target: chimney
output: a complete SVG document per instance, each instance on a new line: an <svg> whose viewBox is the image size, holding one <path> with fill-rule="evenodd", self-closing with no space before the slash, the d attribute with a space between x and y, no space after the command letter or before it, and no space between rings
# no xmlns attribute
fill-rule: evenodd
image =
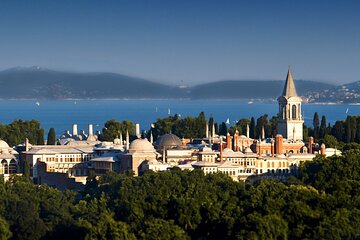
<svg viewBox="0 0 360 240"><path fill-rule="evenodd" d="M231 137L229 132L228 132L226 137L227 143L227 148L230 149L231 149Z"/></svg>
<svg viewBox="0 0 360 240"><path fill-rule="evenodd" d="M205 136L208 140L209 136L209 128L208 123L206 120L205 129Z"/></svg>
<svg viewBox="0 0 360 240"><path fill-rule="evenodd" d="M166 161L166 149L164 145L162 155L162 162L165 163Z"/></svg>
<svg viewBox="0 0 360 240"><path fill-rule="evenodd" d="M119 133L120 144L123 145L123 138L121 130Z"/></svg>
<svg viewBox="0 0 360 240"><path fill-rule="evenodd" d="M137 138L141 138L140 128L140 124L138 123L136 123L135 126L135 135Z"/></svg>
<svg viewBox="0 0 360 240"><path fill-rule="evenodd" d="M308 151L311 155L313 153L313 149L314 139L313 137L309 137L308 147Z"/></svg>
<svg viewBox="0 0 360 240"><path fill-rule="evenodd" d="M212 136L214 139L215 135L215 125L213 122L212 127Z"/></svg>
<svg viewBox="0 0 360 240"><path fill-rule="evenodd" d="M150 143L153 144L153 137L151 129L150 132Z"/></svg>
<svg viewBox="0 0 360 240"><path fill-rule="evenodd" d="M126 134L126 149L128 152L129 148L129 143L130 145L129 141L130 143L129 137L129 133L127 129Z"/></svg>
<svg viewBox="0 0 360 240"><path fill-rule="evenodd" d="M88 126L88 136L93 136L93 126L94 125L90 124Z"/></svg>
<svg viewBox="0 0 360 240"><path fill-rule="evenodd" d="M29 151L30 147L29 143L29 139L27 137L25 140L25 151Z"/></svg>
<svg viewBox="0 0 360 240"><path fill-rule="evenodd" d="M234 151L238 151L239 150L238 147L238 135L239 133L237 129L236 130L233 138L234 140Z"/></svg>
<svg viewBox="0 0 360 240"><path fill-rule="evenodd" d="M249 128L249 124L247 124L246 133L247 138L249 138L250 129Z"/></svg>
<svg viewBox="0 0 360 240"><path fill-rule="evenodd" d="M281 134L277 134L275 138L275 153L278 154L282 154L283 152L283 136Z"/></svg>
<svg viewBox="0 0 360 240"><path fill-rule="evenodd" d="M78 133L77 124L73 124L72 127L72 132L73 134L71 135L76 136L78 135Z"/></svg>
<svg viewBox="0 0 360 240"><path fill-rule="evenodd" d="M322 156L326 156L325 150L326 148L325 149L325 144L321 144L320 151L320 152Z"/></svg>
<svg viewBox="0 0 360 240"><path fill-rule="evenodd" d="M222 151L223 153L222 149L223 151L223 140L221 135L220 138L220 142L219 146L220 156L220 162L224 161L223 160Z"/></svg>
<svg viewBox="0 0 360 240"><path fill-rule="evenodd" d="M185 149L186 149L186 141L184 137L183 137L181 141L182 143L182 148Z"/></svg>

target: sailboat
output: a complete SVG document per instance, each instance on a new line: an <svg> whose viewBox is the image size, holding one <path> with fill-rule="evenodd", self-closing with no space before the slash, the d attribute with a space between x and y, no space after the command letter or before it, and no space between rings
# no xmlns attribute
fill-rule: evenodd
<svg viewBox="0 0 360 240"><path fill-rule="evenodd" d="M38 106L40 106L40 102L38 101L37 100L35 104Z"/></svg>
<svg viewBox="0 0 360 240"><path fill-rule="evenodd" d="M168 115L172 114L171 113L170 108L168 108Z"/></svg>
<svg viewBox="0 0 360 240"><path fill-rule="evenodd" d="M346 114L348 114L349 110L349 108L346 109Z"/></svg>
<svg viewBox="0 0 360 240"><path fill-rule="evenodd" d="M227 117L226 124L230 124L230 119L228 118Z"/></svg>

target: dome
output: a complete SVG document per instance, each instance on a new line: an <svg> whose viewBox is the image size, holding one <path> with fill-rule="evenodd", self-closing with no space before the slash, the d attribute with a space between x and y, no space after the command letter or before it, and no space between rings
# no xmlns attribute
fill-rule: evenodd
<svg viewBox="0 0 360 240"><path fill-rule="evenodd" d="M206 146L202 147L200 150L203 152L212 152L212 149L210 147Z"/></svg>
<svg viewBox="0 0 360 240"><path fill-rule="evenodd" d="M226 148L223 150L223 153L235 152L231 149L227 148Z"/></svg>
<svg viewBox="0 0 360 240"><path fill-rule="evenodd" d="M155 150L152 144L146 139L135 139L137 140L132 141L129 147L129 151L133 152L137 151L138 152L154 152Z"/></svg>
<svg viewBox="0 0 360 240"><path fill-rule="evenodd" d="M9 145L4 141L0 139L0 149L9 148Z"/></svg>
<svg viewBox="0 0 360 240"><path fill-rule="evenodd" d="M181 148L182 144L181 140L175 135L173 134L165 134L158 138L157 142L156 140L156 145L158 149L169 148Z"/></svg>

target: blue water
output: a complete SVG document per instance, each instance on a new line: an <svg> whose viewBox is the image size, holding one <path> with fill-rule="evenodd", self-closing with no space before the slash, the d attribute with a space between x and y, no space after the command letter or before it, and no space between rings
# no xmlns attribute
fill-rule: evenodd
<svg viewBox="0 0 360 240"><path fill-rule="evenodd" d="M130 120L140 124L142 129L148 129L151 123L156 121L156 119L168 116L169 108L171 115L178 113L183 117L188 116L197 116L201 111L205 112L207 117L213 116L216 122L226 121L228 117L232 123L242 118L258 117L266 113L271 117L277 114L278 106L276 102L247 104L249 103L239 100L87 100L41 101L39 106L36 105L34 100L0 100L0 122L7 124L16 119L30 120L34 119L38 120L45 129L46 133L50 127L54 127L58 136L66 130L71 130L72 123L77 123L79 130L83 129L86 130L89 123L94 124L94 130L101 130L105 122L110 119L125 120ZM317 111L321 115L326 115L328 122L333 123L337 120L342 120L346 118L346 109L349 115L360 115L360 106L354 105L329 105L303 104L303 113L305 117L305 124L312 125L313 114Z"/></svg>

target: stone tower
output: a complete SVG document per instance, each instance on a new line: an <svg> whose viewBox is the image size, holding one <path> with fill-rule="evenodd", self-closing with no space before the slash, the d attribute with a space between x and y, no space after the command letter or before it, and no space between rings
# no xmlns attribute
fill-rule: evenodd
<svg viewBox="0 0 360 240"><path fill-rule="evenodd" d="M297 94L296 88L294 82L290 68L289 67L288 71L285 85L282 94L278 99L279 108L278 119L278 133L282 135L284 138L295 141L303 141L303 125L304 121L302 117L301 110L301 104L302 100Z"/></svg>

